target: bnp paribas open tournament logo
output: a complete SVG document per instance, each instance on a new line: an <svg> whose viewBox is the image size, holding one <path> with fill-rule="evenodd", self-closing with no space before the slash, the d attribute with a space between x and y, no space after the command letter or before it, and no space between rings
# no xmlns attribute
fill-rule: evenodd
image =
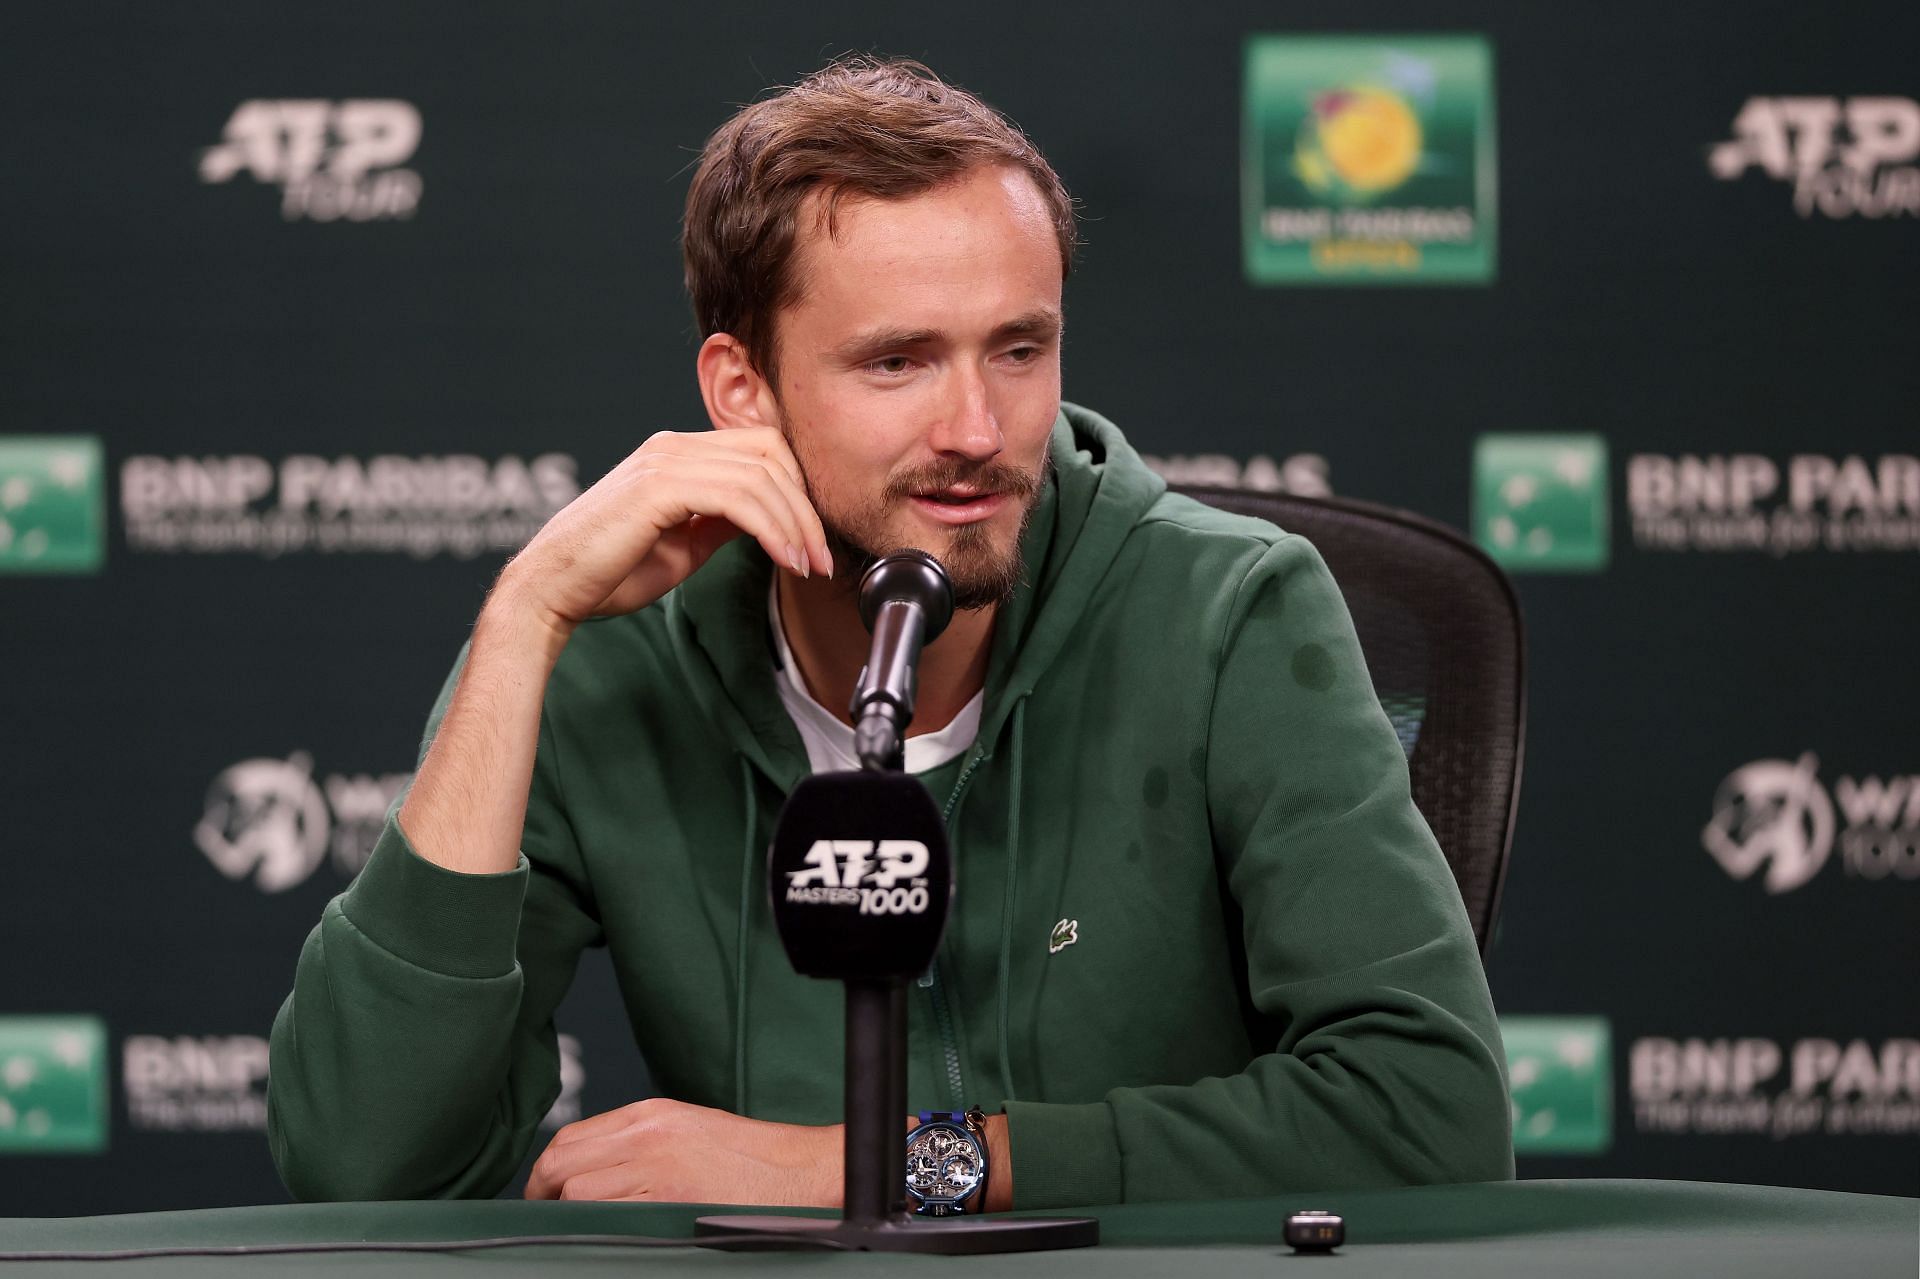
<svg viewBox="0 0 1920 1279"><path fill-rule="evenodd" d="M1604 569L1610 556L1607 448L1603 437L1591 434L1487 434L1475 441L1472 529L1478 545L1509 571L1589 572Z"/></svg>
<svg viewBox="0 0 1920 1279"><path fill-rule="evenodd" d="M1415 37L1266 35L1249 38L1246 49L1243 149L1244 248L1247 277L1258 284L1487 283L1495 277L1497 179L1491 53L1485 38L1471 35Z"/></svg>
<svg viewBox="0 0 1920 1279"><path fill-rule="evenodd" d="M104 1026L97 1018L85 1016L0 1016L0 1155L101 1151L108 1141L108 1108Z"/></svg>
<svg viewBox="0 0 1920 1279"><path fill-rule="evenodd" d="M101 444L96 438L84 436L0 436L0 573L87 574L98 572L104 560L104 505Z"/></svg>
<svg viewBox="0 0 1920 1279"><path fill-rule="evenodd" d="M1508 1063L1514 1150L1522 1154L1598 1154L1610 1149L1612 1138L1612 1078L1609 1022L1599 1017L1506 1016L1499 1019Z"/></svg>

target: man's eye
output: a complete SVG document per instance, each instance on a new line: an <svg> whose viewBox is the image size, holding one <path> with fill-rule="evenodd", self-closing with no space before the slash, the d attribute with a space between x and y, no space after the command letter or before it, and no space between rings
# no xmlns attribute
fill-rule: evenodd
<svg viewBox="0 0 1920 1279"><path fill-rule="evenodd" d="M866 367L867 371L889 376L899 376L909 371L912 362L910 358L896 355L879 358L869 362Z"/></svg>
<svg viewBox="0 0 1920 1279"><path fill-rule="evenodd" d="M1030 345L1013 348L1006 352L1006 356L1015 363L1029 363L1038 358L1040 351L1039 347Z"/></svg>

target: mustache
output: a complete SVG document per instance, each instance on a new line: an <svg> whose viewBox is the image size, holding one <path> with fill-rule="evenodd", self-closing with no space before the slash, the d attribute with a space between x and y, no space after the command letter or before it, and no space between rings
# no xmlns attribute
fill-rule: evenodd
<svg viewBox="0 0 1920 1279"><path fill-rule="evenodd" d="M958 459L902 473L890 480L883 493L887 500L897 500L958 485L971 486L983 494L1006 495L1027 499L1039 491L1043 477L1042 472L1031 472L1005 462L973 462Z"/></svg>

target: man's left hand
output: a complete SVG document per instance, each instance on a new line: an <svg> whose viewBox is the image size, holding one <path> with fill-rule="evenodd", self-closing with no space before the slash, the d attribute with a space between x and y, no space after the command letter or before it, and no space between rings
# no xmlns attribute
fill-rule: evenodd
<svg viewBox="0 0 1920 1279"><path fill-rule="evenodd" d="M560 1128L535 1162L524 1194L527 1199L604 1200L652 1200L665 1202L837 1207L843 1203L843 1139L841 1126L806 1126L751 1120L721 1110L653 1097Z"/></svg>

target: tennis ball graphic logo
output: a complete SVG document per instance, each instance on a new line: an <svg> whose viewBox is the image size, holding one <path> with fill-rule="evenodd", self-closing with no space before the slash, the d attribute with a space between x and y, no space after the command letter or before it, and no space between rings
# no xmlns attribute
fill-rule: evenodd
<svg viewBox="0 0 1920 1279"><path fill-rule="evenodd" d="M1295 170L1307 187L1318 192L1362 201L1398 187L1415 171L1423 150L1423 130L1414 112L1400 95L1377 87L1353 86L1319 94L1302 125L1296 143Z"/></svg>

